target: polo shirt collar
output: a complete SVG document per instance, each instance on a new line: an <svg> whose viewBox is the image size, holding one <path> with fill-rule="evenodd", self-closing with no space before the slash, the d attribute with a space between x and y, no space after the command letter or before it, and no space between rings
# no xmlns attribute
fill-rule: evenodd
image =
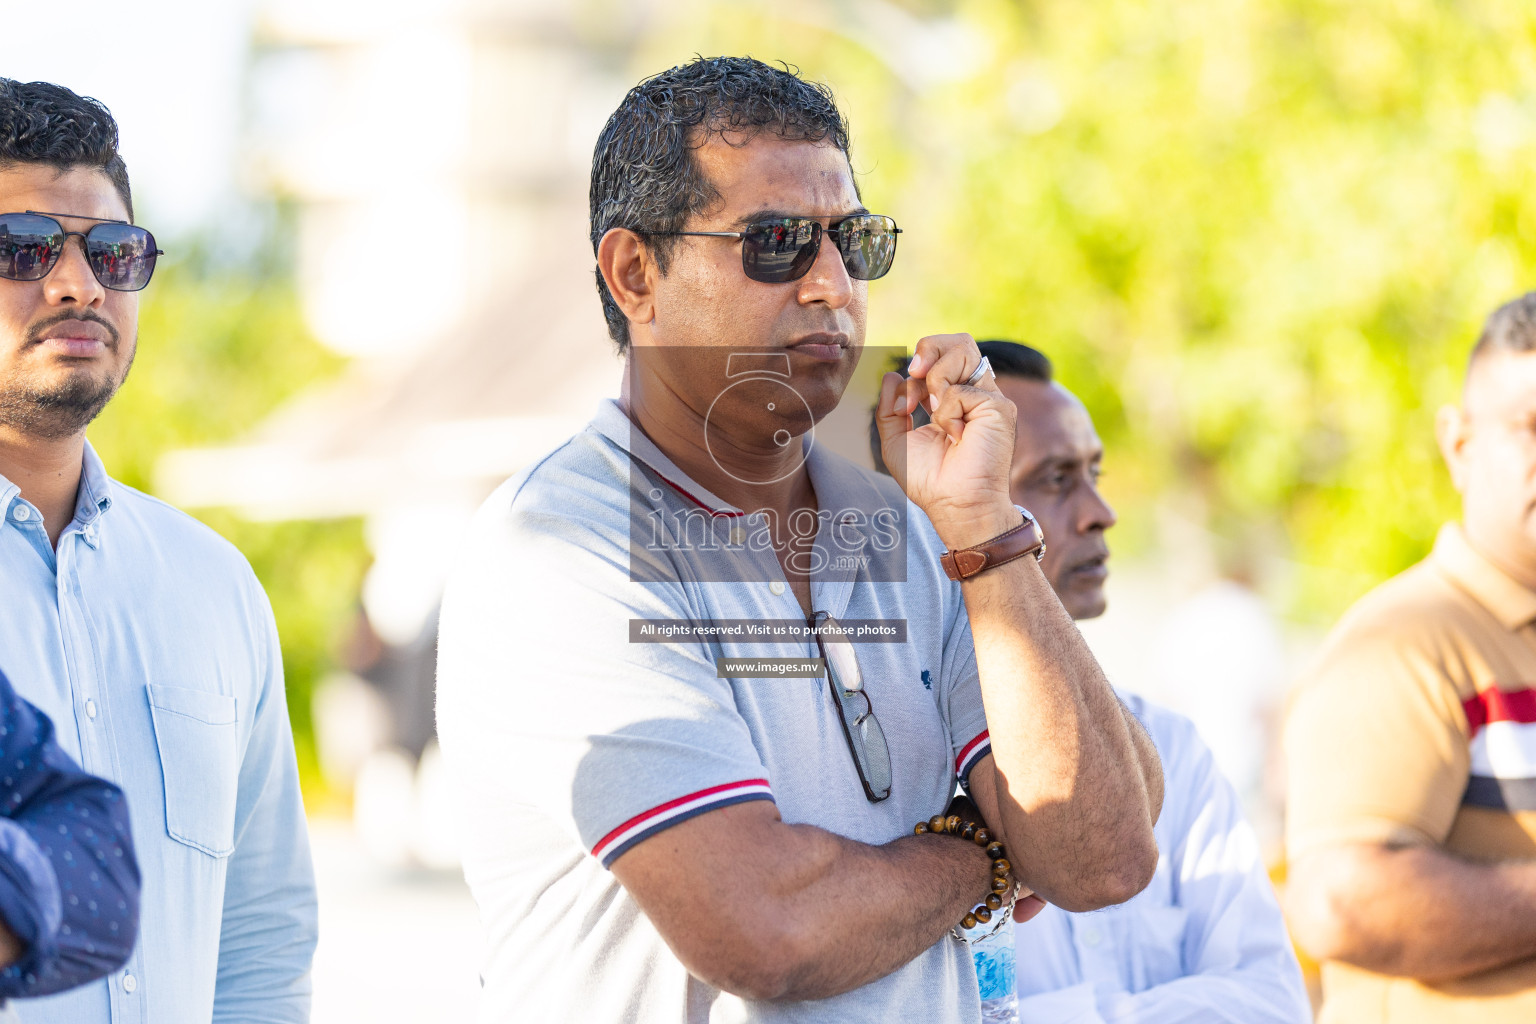
<svg viewBox="0 0 1536 1024"><path fill-rule="evenodd" d="M741 516L744 511L713 494L686 474L627 416L616 400L607 398L601 402L591 426L660 477L686 499L718 516ZM830 509L842 508L871 510L880 507L881 496L867 484L847 472L851 467L829 455L821 446L813 444L806 457L806 467L820 507Z"/></svg>
<svg viewBox="0 0 1536 1024"><path fill-rule="evenodd" d="M592 427L654 473L687 500L717 516L740 516L745 514L741 509L721 499L693 480L654 444L648 436L627 415L615 399L604 399L600 405Z"/></svg>
<svg viewBox="0 0 1536 1024"><path fill-rule="evenodd" d="M1507 630L1516 631L1536 619L1536 593L1519 583L1476 551L1468 541L1460 524L1448 523L1440 529L1431 557L1437 567L1459 587L1496 617Z"/></svg>

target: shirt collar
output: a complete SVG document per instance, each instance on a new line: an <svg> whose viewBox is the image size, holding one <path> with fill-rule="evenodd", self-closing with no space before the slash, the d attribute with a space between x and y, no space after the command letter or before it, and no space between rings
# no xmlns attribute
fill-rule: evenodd
<svg viewBox="0 0 1536 1024"><path fill-rule="evenodd" d="M84 444L81 476L74 519L71 525L90 527L112 504L112 485L103 463L88 440ZM20 486L0 474L0 516L9 516L12 504L19 499Z"/></svg>
<svg viewBox="0 0 1536 1024"><path fill-rule="evenodd" d="M604 399L591 426L651 470L685 499L717 516L743 516L744 511L713 494L682 471L625 413L615 399ZM853 467L827 452L823 447L813 443L806 455L806 466L820 508L873 511L888 504L876 490L851 471Z"/></svg>
<svg viewBox="0 0 1536 1024"><path fill-rule="evenodd" d="M1453 582L1497 618L1506 629L1515 631L1536 619L1536 593L1515 580L1489 561L1472 547L1459 524L1449 522L1440 529L1431 557L1436 566Z"/></svg>
<svg viewBox="0 0 1536 1024"><path fill-rule="evenodd" d="M81 484L79 488L75 519L82 525L90 525L112 506L112 486L103 464L93 447L87 439L84 446Z"/></svg>
<svg viewBox="0 0 1536 1024"><path fill-rule="evenodd" d="M647 467L689 502L707 510L714 516L740 517L745 514L741 509L724 501L690 478L632 421L614 399L604 399L600 406L591 426L636 460Z"/></svg>

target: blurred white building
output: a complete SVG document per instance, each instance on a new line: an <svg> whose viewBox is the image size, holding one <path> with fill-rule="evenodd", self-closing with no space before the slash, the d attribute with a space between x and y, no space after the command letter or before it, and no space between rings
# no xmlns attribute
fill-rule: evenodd
<svg viewBox="0 0 1536 1024"><path fill-rule="evenodd" d="M645 7L615 5L606 19L579 5L462 0L451 2L262 0L257 6L243 150L247 188L293 202L298 228L298 278L307 323L322 343L351 360L343 376L288 403L239 445L172 452L158 467L157 491L182 506L231 506L258 520L363 516L374 560L361 597L374 633L396 652L390 706L359 714L360 690L317 694L317 729L328 768L381 779L379 794L359 791L359 808L393 800L401 764L369 759L369 752L391 738L411 765L430 737L432 636L442 584L467 518L495 485L589 421L599 399L617 392L620 364L608 340L593 283L586 197L592 146L603 121L628 88L625 45ZM421 811L384 806L379 820L421 821ZM429 746L418 785L435 779Z"/></svg>

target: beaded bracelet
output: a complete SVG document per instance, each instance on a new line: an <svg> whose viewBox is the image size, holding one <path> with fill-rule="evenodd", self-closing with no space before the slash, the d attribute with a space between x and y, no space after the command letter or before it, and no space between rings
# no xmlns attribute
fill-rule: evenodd
<svg viewBox="0 0 1536 1024"><path fill-rule="evenodd" d="M914 834L951 834L974 842L985 849L992 862L992 876L991 889L982 902L974 907L950 932L966 943L977 941L997 932L1009 919L1018 895L1018 884L1010 879L1011 864L1008 860L1002 843L993 839L989 830L973 821L963 819L954 814L947 816L937 815L925 822L919 821L914 828ZM972 938L963 935L958 929L969 930L992 921L995 912L999 911L996 924L983 935Z"/></svg>

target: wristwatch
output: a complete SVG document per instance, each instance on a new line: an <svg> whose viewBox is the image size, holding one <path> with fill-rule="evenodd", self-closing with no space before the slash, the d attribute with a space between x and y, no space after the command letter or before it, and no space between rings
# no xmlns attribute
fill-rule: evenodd
<svg viewBox="0 0 1536 1024"><path fill-rule="evenodd" d="M1033 554L1037 562L1043 558L1046 548L1043 532L1030 512L1019 505L1015 505L1023 520L1018 527L978 545L954 551L946 551L941 557L941 563L947 576L953 580L962 581L988 569L1001 565L1027 554Z"/></svg>

